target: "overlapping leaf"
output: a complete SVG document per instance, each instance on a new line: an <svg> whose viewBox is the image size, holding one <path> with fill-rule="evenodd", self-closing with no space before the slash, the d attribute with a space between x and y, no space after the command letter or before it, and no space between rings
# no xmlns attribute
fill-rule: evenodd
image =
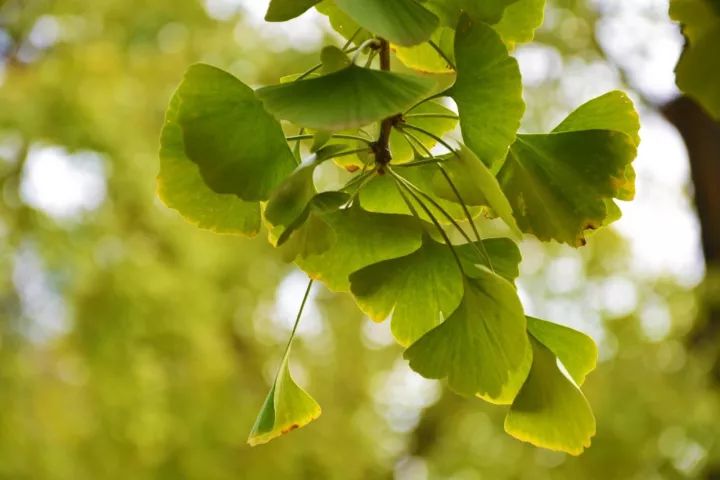
<svg viewBox="0 0 720 480"><path fill-rule="evenodd" d="M505 430L514 437L540 447L566 452L576 456L582 453L583 449L589 447L591 438L595 433L595 420L590 406L582 393L576 385L562 373L557 364L556 357L552 351L535 338L531 338L533 357L532 367L525 383L515 399L505 419Z"/></svg>
<svg viewBox="0 0 720 480"><path fill-rule="evenodd" d="M462 274L449 248L426 237L421 248L409 255L368 266L350 275L351 290L360 308L375 321L382 321L392 313L392 332L400 344L407 346L437 325L453 311L457 308L462 298L463 286Z"/></svg>
<svg viewBox="0 0 720 480"><path fill-rule="evenodd" d="M632 198L634 174L630 166L637 153L636 115L631 104L624 95L610 94L590 102L577 110L552 133L545 135L519 135L498 175L498 179L513 208L517 223L523 231L534 234L543 241L553 239L574 246L585 245L585 231L595 229L609 222L616 206L612 202L613 198ZM594 129L577 130L589 127Z"/></svg>
<svg viewBox="0 0 720 480"><path fill-rule="evenodd" d="M309 128L334 131L360 127L404 111L427 96L433 90L435 83L432 79L415 76L374 70L353 66L316 78L260 88L257 92L266 109L276 117Z"/></svg>
<svg viewBox="0 0 720 480"><path fill-rule="evenodd" d="M416 45L427 40L438 25L438 18L416 0L365 0L361 1L353 0L335 0L336 5L362 27L396 44L407 46Z"/></svg>
<svg viewBox="0 0 720 480"><path fill-rule="evenodd" d="M280 124L268 114L250 88L228 73L208 65L198 64L190 67L175 94L177 100L174 118L181 131L186 156L197 165L205 183L216 193L232 193L245 200L264 200L278 183L295 168L296 162L286 142Z"/></svg>
<svg viewBox="0 0 720 480"><path fill-rule="evenodd" d="M490 269L511 283L519 276L519 265L521 261L521 253L516 243L508 238L491 238L476 242L456 246L455 250L460 258L466 275L473 277L478 276L483 277L485 270Z"/></svg>
<svg viewBox="0 0 720 480"><path fill-rule="evenodd" d="M520 43L529 42L533 39L535 30L543 23L545 6L546 0L518 0L504 10L502 18L494 27L503 39L509 45Z"/></svg>
<svg viewBox="0 0 720 480"><path fill-rule="evenodd" d="M458 26L455 41L455 55L457 71L457 81L448 93L455 101L459 110L461 128L465 144L484 162L491 167L497 164L505 158L509 146L514 141L524 110L521 79L517 61L508 54L506 47L497 33L489 26L483 23L471 20L468 16L463 16Z"/></svg>
<svg viewBox="0 0 720 480"><path fill-rule="evenodd" d="M479 270L474 277L465 279L464 296L460 305L443 323L431 330L410 346L403 356L409 360L411 368L425 377L438 379L447 377L450 388L463 395L478 395L491 402L504 404L512 401L524 381L531 363L531 355L526 329L526 320L516 292L508 281L488 271Z"/></svg>
<svg viewBox="0 0 720 480"><path fill-rule="evenodd" d="M265 443L279 436L306 425L320 416L321 408L313 398L294 382L289 370L288 361L289 353L288 349L272 387L263 405L248 439L248 443L253 446Z"/></svg>
<svg viewBox="0 0 720 480"><path fill-rule="evenodd" d="M349 278L350 274L362 268L382 261L407 255L418 249L421 245L422 230L418 222L413 218L401 215L382 214L367 212L355 205L354 207L324 215L323 220L335 231L336 239L332 247L320 254L310 255L305 258L297 258L296 263L313 278L323 281L333 291L348 291L350 286Z"/></svg>

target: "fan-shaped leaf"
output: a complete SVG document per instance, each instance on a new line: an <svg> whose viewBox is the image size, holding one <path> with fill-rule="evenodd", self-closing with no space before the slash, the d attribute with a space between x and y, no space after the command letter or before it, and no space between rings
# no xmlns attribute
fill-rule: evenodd
<svg viewBox="0 0 720 480"><path fill-rule="evenodd" d="M422 247L412 254L399 258L384 261L364 268L350 275L351 290L360 308L375 321L382 321L392 313L392 332L399 343L405 346L409 345L438 324L458 306L462 298L463 286L462 274L448 246L425 237Z"/></svg>
<svg viewBox="0 0 720 480"><path fill-rule="evenodd" d="M558 368L555 355L541 343L531 337L533 356L532 367L525 383L515 399L505 419L505 429L510 435L539 447L562 451L575 455L581 454L584 448L589 447L591 438L595 433L595 420L590 407L582 392Z"/></svg>
<svg viewBox="0 0 720 480"><path fill-rule="evenodd" d="M361 1L353 0L336 0L336 5L362 27L396 44L407 46L416 45L427 40L438 25L438 18L420 3L415 0L365 0Z"/></svg>
<svg viewBox="0 0 720 480"><path fill-rule="evenodd" d="M489 26L480 22L473 21L466 15L461 18L457 31L455 41L455 55L457 71L457 79L449 94L455 101L458 107L461 129L465 143L484 162L491 167L497 164L505 158L509 146L515 138L524 110L520 72L516 60L509 55L505 46L496 32Z"/></svg>
<svg viewBox="0 0 720 480"><path fill-rule="evenodd" d="M434 88L435 82L427 78L361 68L354 65L333 73L316 78L261 88L257 92L268 111L280 119L287 120L301 126L324 130L339 130L360 127L404 111L427 96Z"/></svg>
<svg viewBox="0 0 720 480"><path fill-rule="evenodd" d="M294 382L288 367L288 352L283 359L280 369L272 387L263 405L248 439L248 443L253 446L265 443L279 436L306 425L320 416L321 408L313 398Z"/></svg>
<svg viewBox="0 0 720 480"><path fill-rule="evenodd" d="M206 184L216 193L232 193L245 200L264 200L278 183L294 169L296 162L286 142L280 124L268 114L250 88L228 73L208 65L198 64L190 67L176 93L177 100L176 121L181 130L186 154L197 165Z"/></svg>
<svg viewBox="0 0 720 480"><path fill-rule="evenodd" d="M526 321L516 291L508 281L488 271L478 272L477 278L466 278L463 300L458 308L443 322L411 345L404 355L413 370L428 378L448 378L449 387L460 394L471 395L476 394L489 401L496 403L508 403L512 401L524 381L530 366L530 349L526 331Z"/></svg>

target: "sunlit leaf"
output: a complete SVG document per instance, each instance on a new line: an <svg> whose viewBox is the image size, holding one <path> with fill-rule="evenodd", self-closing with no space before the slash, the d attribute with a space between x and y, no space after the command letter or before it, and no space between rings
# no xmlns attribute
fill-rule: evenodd
<svg viewBox="0 0 720 480"><path fill-rule="evenodd" d="M316 78L262 88L257 91L267 110L280 119L287 120L301 126L324 130L340 130L360 127L404 111L422 99L433 90L435 82L427 78L368 69L355 66L351 66L336 72Z"/></svg>
<svg viewBox="0 0 720 480"><path fill-rule="evenodd" d="M512 282L519 276L519 265L521 261L521 253L516 243L508 238L491 238L470 244L458 245L455 249L461 260L466 274L471 277L478 275L482 277L487 269L491 269L497 274L509 281Z"/></svg>
<svg viewBox="0 0 720 480"><path fill-rule="evenodd" d="M490 24L494 24L501 20L502 15L506 8L519 0L428 0L426 3L428 9L432 10L440 19L443 25L453 28L457 26L460 17L463 12L467 14L472 20L479 21Z"/></svg>
<svg viewBox="0 0 720 480"><path fill-rule="evenodd" d="M168 108L161 137L160 168L157 183L159 196L167 206L176 210L186 219L197 226L221 233L232 233L248 235L256 235L260 227L260 207L258 202L246 202L231 194L219 194L211 190L202 179L197 165L188 158L185 152L182 129L177 120L181 106L181 96L176 94L172 99Z"/></svg>
<svg viewBox="0 0 720 480"><path fill-rule="evenodd" d="M317 4L321 0L271 0L271 1L265 16L265 20L269 22L281 22L290 20L300 15Z"/></svg>
<svg viewBox="0 0 720 480"><path fill-rule="evenodd" d="M531 337L533 356L532 367L525 383L515 399L505 419L505 429L510 435L539 447L562 451L577 456L590 445L590 439L595 433L595 421L591 408L581 391L558 368L555 355L540 342Z"/></svg>
<svg viewBox="0 0 720 480"><path fill-rule="evenodd" d="M449 58L454 64L454 28L444 26L437 29L430 38L448 59L439 54L437 50L428 43L424 43L411 47L394 46L395 52L398 59L405 65L415 70L432 73L449 73L454 71L453 66L447 62Z"/></svg>
<svg viewBox="0 0 720 480"><path fill-rule="evenodd" d="M182 131L185 153L197 165L206 184L216 193L232 193L245 200L264 200L278 183L295 168L296 162L285 140L280 124L267 113L251 89L231 75L217 68L202 63L190 67L175 94L177 98L176 121Z"/></svg>
<svg viewBox="0 0 720 480"><path fill-rule="evenodd" d="M350 274L366 266L389 259L405 256L417 250L421 245L422 230L416 220L408 216L370 213L356 206L325 215L322 219L335 231L336 239L331 248L320 254L298 259L295 263L312 277L325 283L333 291L348 291L350 286L349 278Z"/></svg>
<svg viewBox="0 0 720 480"><path fill-rule="evenodd" d="M506 8L500 21L493 26L507 44L530 42L533 39L535 30L543 23L545 6L546 0L519 0Z"/></svg>
<svg viewBox="0 0 720 480"><path fill-rule="evenodd" d="M463 282L461 272L448 246L425 237L421 248L409 255L399 258L384 261L364 268L350 275L351 290L360 308L371 318L376 321L382 321L392 313L391 329L398 342L406 347L438 324L458 307L463 295Z"/></svg>
<svg viewBox="0 0 720 480"><path fill-rule="evenodd" d="M313 398L294 382L289 370L288 361L289 349L284 358L276 379L263 405L248 439L248 443L253 446L265 443L279 436L306 425L320 416L321 408Z"/></svg>
<svg viewBox="0 0 720 480"><path fill-rule="evenodd" d="M551 351L562 363L575 382L579 385L583 384L586 376L595 368L598 355L597 346L591 338L580 332L564 326L527 316L528 329L531 334Z"/></svg>
<svg viewBox="0 0 720 480"><path fill-rule="evenodd" d="M469 395L476 394L489 401L502 404L511 402L523 383L529 367L529 344L526 332L526 320L515 289L508 281L487 270L473 278L466 278L463 299L459 307L444 322L427 333L407 349L404 355L409 361L411 368L425 377L438 379L447 377L449 387L460 394Z"/></svg>
<svg viewBox="0 0 720 480"><path fill-rule="evenodd" d="M353 0L335 0L336 5L362 27L396 44L408 46L419 44L427 40L438 25L438 18L432 13L415 0L365 0L361 1Z"/></svg>
<svg viewBox="0 0 720 480"><path fill-rule="evenodd" d="M455 55L457 71L457 80L450 92L458 107L463 138L468 147L485 163L491 167L504 159L509 146L515 138L524 110L521 79L517 62L509 55L505 46L496 32L486 24L472 21L465 15L461 20L457 30L455 41Z"/></svg>
<svg viewBox="0 0 720 480"><path fill-rule="evenodd" d="M331 0L325 0L316 5L316 10L327 17L334 30L347 40L354 37L354 44L359 45L373 36L368 31L363 29L348 15Z"/></svg>
<svg viewBox="0 0 720 480"><path fill-rule="evenodd" d="M496 178L485 164L467 147L463 145L455 154L445 155L446 162L442 163L464 203L471 205L485 205L490 207L496 215L502 218L516 236L520 237L521 233L516 223L511 205L502 190ZM450 184L441 173L436 173L433 183L435 192L441 197L454 202L459 202Z"/></svg>

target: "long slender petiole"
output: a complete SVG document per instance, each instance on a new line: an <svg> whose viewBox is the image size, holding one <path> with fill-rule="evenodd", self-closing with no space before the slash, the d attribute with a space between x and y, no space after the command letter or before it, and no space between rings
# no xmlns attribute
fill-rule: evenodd
<svg viewBox="0 0 720 480"><path fill-rule="evenodd" d="M288 341L284 351L283 360L288 354L296 333L299 323L310 293L314 280L310 278L306 289L298 312L295 321ZM276 380L279 373L279 369L276 375Z"/></svg>
<svg viewBox="0 0 720 480"><path fill-rule="evenodd" d="M454 63L446 54L434 41L430 40L428 40L428 44L438 53L438 55L442 57L453 70L457 70L457 69Z"/></svg>
<svg viewBox="0 0 720 480"><path fill-rule="evenodd" d="M365 138L360 136L347 134L332 134L331 136L332 138L354 140L361 141L369 145L373 144L373 140ZM312 139L316 136L313 134L303 134L301 135L297 135L285 137L287 141L306 140Z"/></svg>
<svg viewBox="0 0 720 480"><path fill-rule="evenodd" d="M457 120L460 118L456 115L452 114L432 113L409 113L405 115L404 114L404 118L443 118Z"/></svg>

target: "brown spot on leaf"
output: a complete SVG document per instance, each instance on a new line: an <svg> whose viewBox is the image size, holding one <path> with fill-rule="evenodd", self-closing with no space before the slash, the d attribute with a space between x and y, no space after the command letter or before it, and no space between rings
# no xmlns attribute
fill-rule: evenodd
<svg viewBox="0 0 720 480"><path fill-rule="evenodd" d="M353 173L359 170L359 168L357 165L349 164L350 165L346 165L345 168L348 172Z"/></svg>
<svg viewBox="0 0 720 480"><path fill-rule="evenodd" d="M283 434L285 434L294 430L300 427L300 425L298 424L293 424L288 427L284 428L282 431Z"/></svg>

